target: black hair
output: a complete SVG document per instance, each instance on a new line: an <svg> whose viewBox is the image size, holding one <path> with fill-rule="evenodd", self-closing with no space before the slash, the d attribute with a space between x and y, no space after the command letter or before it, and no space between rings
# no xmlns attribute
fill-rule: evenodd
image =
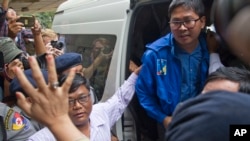
<svg viewBox="0 0 250 141"><path fill-rule="evenodd" d="M69 90L69 93L75 92L81 85L84 85L90 92L90 86L89 82L85 77L78 73L76 73L74 78L72 82L72 84ZM61 74L59 77L59 85L61 86L64 82L68 76L68 74Z"/></svg>
<svg viewBox="0 0 250 141"><path fill-rule="evenodd" d="M180 6L183 6L187 8L192 9L198 16L199 14L199 17L205 16L205 9L204 4L202 0L173 0L170 5L168 11L168 15L170 19L171 17L171 15L174 9Z"/></svg>
<svg viewBox="0 0 250 141"><path fill-rule="evenodd" d="M214 72L209 75L207 79L205 84L214 80L222 79L229 80L234 82L239 83L239 92L247 93L250 94L250 71L246 69L242 68L234 67L221 67Z"/></svg>

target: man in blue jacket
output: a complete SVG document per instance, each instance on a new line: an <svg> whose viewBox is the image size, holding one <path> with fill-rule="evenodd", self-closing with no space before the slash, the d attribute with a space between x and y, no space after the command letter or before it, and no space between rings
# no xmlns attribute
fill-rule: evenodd
<svg viewBox="0 0 250 141"><path fill-rule="evenodd" d="M136 86L136 92L140 103L147 112L148 115L164 125L165 129L171 120L172 114L177 104L190 98L194 97L200 93L203 87L208 74L209 60L209 54L206 41L206 34L202 32L206 22L204 6L201 0L173 0L169 8L169 15L170 19L169 24L172 32L165 36L146 46L147 49L142 58L143 65L138 78Z"/></svg>

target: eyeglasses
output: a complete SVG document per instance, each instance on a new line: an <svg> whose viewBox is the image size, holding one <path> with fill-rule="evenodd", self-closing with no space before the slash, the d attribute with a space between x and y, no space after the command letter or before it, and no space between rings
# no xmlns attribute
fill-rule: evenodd
<svg viewBox="0 0 250 141"><path fill-rule="evenodd" d="M72 107L74 106L76 101L81 104L84 104L89 101L90 94L86 95L81 95L76 99L69 99L69 106Z"/></svg>
<svg viewBox="0 0 250 141"><path fill-rule="evenodd" d="M181 26L182 25L183 25L187 28L190 29L194 28L197 21L200 20L200 16L198 19L195 19L183 21L175 21L169 22L170 26L173 30L179 29Z"/></svg>

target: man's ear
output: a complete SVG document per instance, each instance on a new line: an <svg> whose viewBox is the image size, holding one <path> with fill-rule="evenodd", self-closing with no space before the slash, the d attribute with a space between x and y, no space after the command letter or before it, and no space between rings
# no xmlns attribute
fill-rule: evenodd
<svg viewBox="0 0 250 141"><path fill-rule="evenodd" d="M206 25L206 17L204 16L203 15L200 19L200 20L202 24L202 29L204 29Z"/></svg>

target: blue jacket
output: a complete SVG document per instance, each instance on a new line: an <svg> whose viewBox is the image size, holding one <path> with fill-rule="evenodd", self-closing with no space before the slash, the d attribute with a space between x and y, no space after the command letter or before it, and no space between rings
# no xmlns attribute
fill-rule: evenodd
<svg viewBox="0 0 250 141"><path fill-rule="evenodd" d="M174 34L170 33L165 36L146 46L147 49L142 58L143 65L136 83L136 91L139 101L142 106L147 112L149 116L155 119L161 124L166 116L171 116L176 106L180 100L182 73L181 63L179 59L175 56L174 51L174 42L173 35ZM201 91L203 87L208 74L209 60L209 54L207 49L206 38L206 33L201 33L199 37L199 41L201 45L203 56L200 69L201 75L201 84L199 88Z"/></svg>

